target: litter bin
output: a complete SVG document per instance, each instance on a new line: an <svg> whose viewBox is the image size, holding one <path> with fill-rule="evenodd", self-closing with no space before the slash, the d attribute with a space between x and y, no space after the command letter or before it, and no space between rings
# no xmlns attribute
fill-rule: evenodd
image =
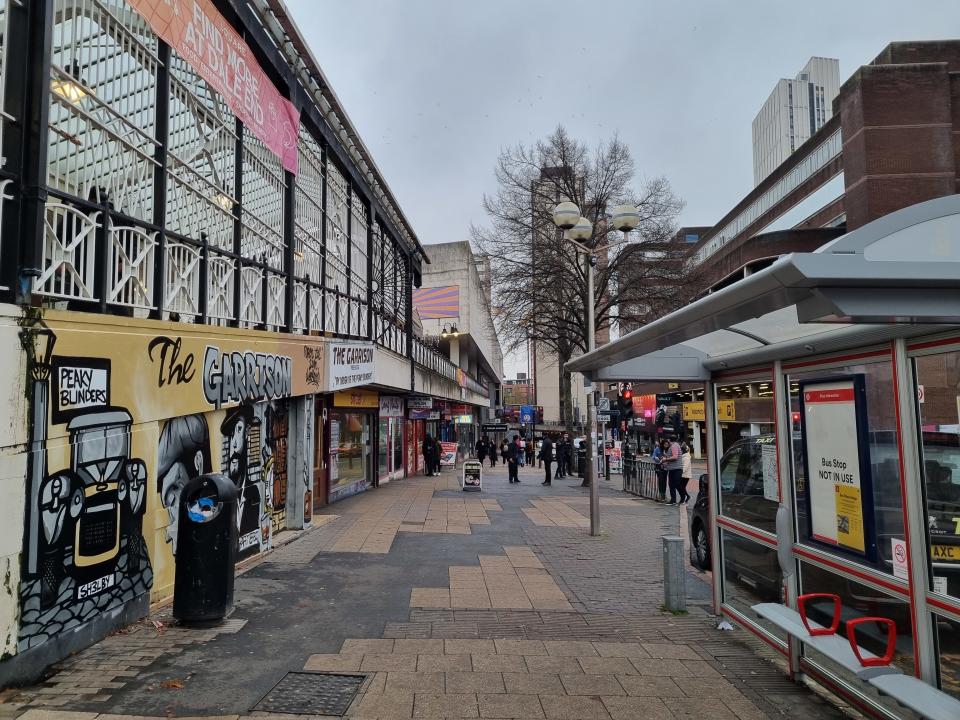
<svg viewBox="0 0 960 720"><path fill-rule="evenodd" d="M173 614L181 623L220 621L231 611L233 606L235 561L238 541L236 520L238 489L231 479L222 474L207 474L189 480L181 491L178 513L179 522L177 539Z"/></svg>
<svg viewBox="0 0 960 720"><path fill-rule="evenodd" d="M583 478L585 473L587 459L587 452L584 441L581 441L579 449L577 450L578 468L578 477Z"/></svg>

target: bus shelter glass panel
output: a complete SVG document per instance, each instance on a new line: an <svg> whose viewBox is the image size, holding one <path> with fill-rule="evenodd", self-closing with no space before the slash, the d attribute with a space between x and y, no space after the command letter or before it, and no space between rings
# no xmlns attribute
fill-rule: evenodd
<svg viewBox="0 0 960 720"><path fill-rule="evenodd" d="M775 549L723 528L721 532L721 544L723 563L723 602L748 617L753 617L751 606L765 602L785 603L782 575ZM784 633L768 622L761 619L757 623L770 633L786 642Z"/></svg>
<svg viewBox="0 0 960 720"><path fill-rule="evenodd" d="M791 427L791 449L798 541L832 553L885 574L893 575L893 548L905 540L893 372L890 360L872 363L793 373L789 375ZM821 467L825 464L836 465L822 449L826 443L850 468ZM811 407L822 399L832 403L832 415L812 414ZM847 392L851 399L847 417L841 402L832 402L830 395ZM862 538L853 536L851 527L862 527ZM801 385L804 389L806 405L800 400ZM813 485L807 474L812 463ZM803 412L808 414L809 424L804 424Z"/></svg>
<svg viewBox="0 0 960 720"><path fill-rule="evenodd" d="M916 367L922 447L921 467L927 508L927 538L931 564L931 591L960 600L960 352L952 351L915 358Z"/></svg>
<svg viewBox="0 0 960 720"><path fill-rule="evenodd" d="M956 698L960 699L960 621L944 616L933 614L930 619L935 630L937 645L939 653L939 681L940 689Z"/></svg>
<svg viewBox="0 0 960 720"><path fill-rule="evenodd" d="M839 596L841 603L841 618L837 634L847 638L846 623L859 618L874 617L890 619L896 624L896 634L893 664L909 675L914 675L914 644L910 606L906 598L894 596L813 564L801 562L800 583L800 593L825 593ZM880 624L864 623L856 628L858 646L877 655L884 655L886 650L886 629ZM831 599L814 599L806 604L808 618L822 625L830 625L833 618L833 604Z"/></svg>
<svg viewBox="0 0 960 720"><path fill-rule="evenodd" d="M723 452L719 465L720 511L722 515L769 532L775 532L775 520L779 496L774 428L774 399L771 382L758 381L719 386L717 390L717 417Z"/></svg>

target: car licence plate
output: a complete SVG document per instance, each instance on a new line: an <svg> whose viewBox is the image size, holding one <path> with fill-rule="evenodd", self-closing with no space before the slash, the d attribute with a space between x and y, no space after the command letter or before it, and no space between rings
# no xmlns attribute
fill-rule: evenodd
<svg viewBox="0 0 960 720"><path fill-rule="evenodd" d="M931 547L931 559L935 561L960 561L960 546L934 544Z"/></svg>

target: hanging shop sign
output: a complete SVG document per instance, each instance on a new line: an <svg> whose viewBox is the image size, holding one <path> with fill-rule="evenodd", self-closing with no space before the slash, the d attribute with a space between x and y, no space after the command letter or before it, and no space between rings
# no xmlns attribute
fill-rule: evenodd
<svg viewBox="0 0 960 720"><path fill-rule="evenodd" d="M352 390L334 392L334 406L339 407L372 409L377 409L379 406L379 394L375 391L357 389Z"/></svg>
<svg viewBox="0 0 960 720"><path fill-rule="evenodd" d="M404 413L404 398L396 396L381 396L379 399L379 416L382 418L402 418Z"/></svg>
<svg viewBox="0 0 960 720"><path fill-rule="evenodd" d="M410 420L441 420L441 414L439 410L422 410L410 409L408 416Z"/></svg>
<svg viewBox="0 0 960 720"><path fill-rule="evenodd" d="M433 410L433 399L428 396L414 396L407 398L407 407L411 410Z"/></svg>
<svg viewBox="0 0 960 720"><path fill-rule="evenodd" d="M838 379L800 383L801 415L804 458L808 490L806 494L811 537L820 542L842 550L871 558L875 555L872 492L867 434L867 422L864 380L862 374Z"/></svg>
<svg viewBox="0 0 960 720"><path fill-rule="evenodd" d="M701 401L702 402L687 402L682 404L682 419L685 421L705 422L705 403Z"/></svg>
<svg viewBox="0 0 960 720"><path fill-rule="evenodd" d="M371 343L348 342L346 343L331 343L327 349L329 360L328 374L330 390L334 392L348 388L365 385L373 382L375 365L375 348Z"/></svg>
<svg viewBox="0 0 960 720"><path fill-rule="evenodd" d="M735 400L717 400L717 419L721 421L736 421L736 411Z"/></svg>
<svg viewBox="0 0 960 720"><path fill-rule="evenodd" d="M128 0L129 4L143 17L157 35L176 50L193 69L217 92L221 94L230 108L246 127L279 157L284 168L295 174L298 168L297 140L299 129L299 113L291 102L283 97L260 66L249 47L209 0Z"/></svg>

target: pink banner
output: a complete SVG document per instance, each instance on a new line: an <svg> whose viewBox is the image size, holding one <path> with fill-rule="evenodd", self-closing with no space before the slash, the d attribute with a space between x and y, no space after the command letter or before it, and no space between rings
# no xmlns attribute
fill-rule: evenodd
<svg viewBox="0 0 960 720"><path fill-rule="evenodd" d="M144 18L157 35L178 52L211 87L222 95L229 106L246 127L280 158L284 168L293 173L298 169L297 139L299 128L299 113L292 104L282 96L258 64L252 52L240 36L214 7L210 0L126 0Z"/></svg>

